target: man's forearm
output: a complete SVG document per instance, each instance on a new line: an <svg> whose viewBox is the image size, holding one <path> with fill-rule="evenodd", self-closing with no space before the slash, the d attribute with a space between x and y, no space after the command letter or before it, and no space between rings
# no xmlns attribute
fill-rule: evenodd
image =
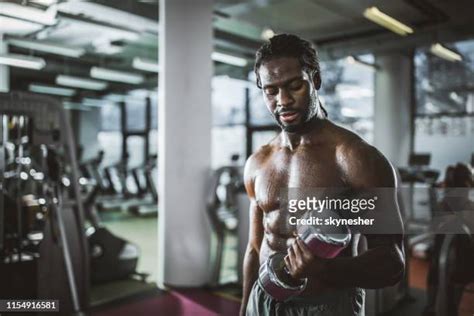
<svg viewBox="0 0 474 316"><path fill-rule="evenodd" d="M404 272L404 261L403 254L397 246L384 246L371 249L356 257L344 257L322 260L321 264L317 264L311 272L311 277L332 287L336 287L355 286L365 288L379 288L389 286L398 282L401 278Z"/></svg>
<svg viewBox="0 0 474 316"><path fill-rule="evenodd" d="M248 301L253 285L257 279L258 275L259 265L259 257L258 252L252 249L248 249L245 254L243 268L243 290L242 303L241 308L240 315L245 315L246 308Z"/></svg>

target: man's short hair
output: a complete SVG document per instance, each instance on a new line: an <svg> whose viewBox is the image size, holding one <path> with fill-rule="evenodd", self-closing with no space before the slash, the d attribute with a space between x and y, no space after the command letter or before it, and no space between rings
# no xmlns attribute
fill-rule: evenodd
<svg viewBox="0 0 474 316"><path fill-rule="evenodd" d="M316 76L317 82L321 82L319 59L316 51L310 42L292 34L278 34L271 38L269 41L262 45L256 53L256 59L254 69L256 77L257 86L262 89L260 77L258 71L260 67L263 63L275 58L286 57L292 57L298 59L302 67L311 77Z"/></svg>

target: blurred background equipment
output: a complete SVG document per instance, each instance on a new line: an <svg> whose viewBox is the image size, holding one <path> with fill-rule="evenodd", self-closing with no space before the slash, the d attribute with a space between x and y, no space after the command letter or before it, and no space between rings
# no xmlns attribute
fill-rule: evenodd
<svg viewBox="0 0 474 316"><path fill-rule="evenodd" d="M431 230L440 213L457 164L467 165L472 179L474 160L474 35L472 24L473 1L463 0L352 1L344 0L261 0L249 1L137 0L115 1L14 0L0 2L0 122L0 297L58 297L67 312L86 311L99 315L132 314L179 314L183 305L189 313L236 315L241 294L242 262L248 236L248 201L243 185L243 165L249 156L280 133L256 86L253 65L255 52L262 43L278 33L294 33L313 42L319 53L323 83L318 95L333 122L351 130L385 154L400 174L399 201L406 230L405 244L407 271L404 280L395 286L367 292L366 315L421 315L427 304L434 306L438 315L466 312L472 299L469 268L458 263L469 262L468 219L459 216L461 205L448 212L454 219L457 237L441 238ZM433 283L442 290L432 291Z"/></svg>
<svg viewBox="0 0 474 316"><path fill-rule="evenodd" d="M74 144L71 129L61 104L45 97L33 97L27 94L0 94L0 114L2 126L2 145L4 169L1 194L3 200L0 260L2 279L8 286L2 286L0 296L28 299L45 299L53 297L61 301L61 311L74 314L84 311L88 306L89 284L89 255L84 229L85 220L78 180L78 171ZM5 147L10 147L10 154L5 158Z"/></svg>

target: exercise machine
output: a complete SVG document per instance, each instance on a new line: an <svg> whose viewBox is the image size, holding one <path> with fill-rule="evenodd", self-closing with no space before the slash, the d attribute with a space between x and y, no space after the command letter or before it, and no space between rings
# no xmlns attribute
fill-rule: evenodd
<svg viewBox="0 0 474 316"><path fill-rule="evenodd" d="M2 179L1 196L3 201L0 213L0 271L2 282L0 292L1 298L59 299L62 313L80 315L87 309L89 292L89 252L86 237L84 233L84 213L78 179L78 169L72 132L62 105L53 99L32 94L18 93L0 94L0 113L2 129L2 137L1 156L5 158L7 145L12 147L8 160L2 159L2 168L7 176ZM71 180L66 187L61 176L61 170L67 164L70 170ZM64 165L58 158L59 154L64 158Z"/></svg>

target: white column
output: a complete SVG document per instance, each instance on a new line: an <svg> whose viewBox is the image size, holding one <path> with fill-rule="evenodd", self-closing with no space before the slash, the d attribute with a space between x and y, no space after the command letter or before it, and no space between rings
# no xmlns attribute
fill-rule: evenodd
<svg viewBox="0 0 474 316"><path fill-rule="evenodd" d="M0 92L9 92L10 89L9 78L10 71L8 66L0 65ZM8 46L6 42L3 38L3 34L0 33L0 54L7 54L8 52Z"/></svg>
<svg viewBox="0 0 474 316"><path fill-rule="evenodd" d="M159 109L159 224L158 275L159 283L174 286L201 286L209 281L210 228L206 213L206 197L211 157L211 80L213 73L213 65L211 59L213 34L212 29L213 0L160 0L160 17L159 52L161 71L159 77L159 92L160 96Z"/></svg>
<svg viewBox="0 0 474 316"><path fill-rule="evenodd" d="M412 62L411 57L399 54L376 56L375 61L380 67L375 76L374 141L374 145L396 166L407 165L410 148L411 123L412 117L410 103L411 105L411 74Z"/></svg>

